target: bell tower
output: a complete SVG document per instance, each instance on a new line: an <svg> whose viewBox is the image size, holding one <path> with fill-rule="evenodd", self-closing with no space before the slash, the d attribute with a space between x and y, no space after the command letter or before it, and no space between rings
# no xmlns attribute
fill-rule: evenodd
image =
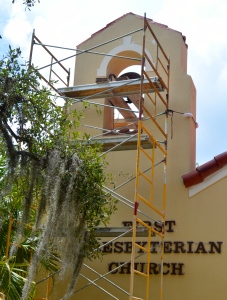
<svg viewBox="0 0 227 300"><path fill-rule="evenodd" d="M80 132L89 134L89 144L102 144L102 150L109 164L107 172L112 173L115 185L102 187L118 201L118 208L106 228L97 228L97 234L100 238L100 247L104 254L102 262L95 261L84 266L76 293L82 299L86 299L92 290L92 299L99 299L108 295L115 299L163 299L163 275L167 272L164 254L164 244L167 225L168 209L174 205L172 198L173 188L182 188L171 175L174 169L176 177L195 167L195 125L194 118L183 118L184 112L189 112L195 117L195 89L191 78L187 73L187 47L184 36L178 32L144 17L128 13L94 34L78 46L75 65L74 86L58 89L61 94L75 99L72 109L84 111ZM90 286L87 293L85 286ZM87 108L84 110L84 102Z"/></svg>

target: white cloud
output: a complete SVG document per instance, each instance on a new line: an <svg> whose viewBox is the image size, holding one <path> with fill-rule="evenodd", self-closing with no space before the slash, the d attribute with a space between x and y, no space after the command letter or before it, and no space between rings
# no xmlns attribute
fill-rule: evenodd
<svg viewBox="0 0 227 300"><path fill-rule="evenodd" d="M87 0L80 1L70 0L42 0L33 7L31 11L25 10L22 0L18 0L13 5L10 0L0 0L0 15L1 19L0 26L1 34L4 40L1 45L7 45L6 41L13 45L22 47L24 57L28 58L29 54L32 31L35 29L37 37L45 44L74 48L92 34L126 13L131 12L143 16L145 12L147 17L181 32L187 37L186 42L189 46L188 51L188 71L195 83L197 90L197 120L200 126L197 131L199 155L198 162L203 160L202 153L207 137L206 130L210 130L210 120L207 116L212 116L212 132L226 132L227 124L224 124L220 115L211 115L216 105L226 106L227 70L227 57L226 53L227 47L226 31L227 25L227 0L160 0L154 5L154 1L148 0L139 1L135 0L116 0L112 3L102 0L97 1ZM222 146L216 141L212 146L211 158L221 152ZM51 48L52 52L57 53L57 57L64 58L74 53L70 51L62 51ZM40 54L36 58L36 65L42 66L46 61L44 55ZM74 64L74 59L64 63L73 70ZM207 151L211 151L211 147L206 147ZM37 52L40 46L35 46ZM203 112L206 107L206 115ZM219 109L224 111L223 107Z"/></svg>
<svg viewBox="0 0 227 300"><path fill-rule="evenodd" d="M24 7L16 3L12 6L12 10L4 28L3 34L4 38L8 39L10 44L14 47L16 47L20 46L22 49L27 50L27 45L28 37L30 33L32 28L30 22L28 21Z"/></svg>
<svg viewBox="0 0 227 300"><path fill-rule="evenodd" d="M227 61L223 66L219 75L219 79L221 84L223 84L227 86Z"/></svg>
<svg viewBox="0 0 227 300"><path fill-rule="evenodd" d="M170 0L165 3L164 9L158 12L155 16L166 23L168 26L180 31L187 37L186 41L189 45L189 49L198 56L198 59L203 63L210 64L212 59L218 58L219 53L223 46L227 44L226 33L227 21L226 17L227 13L227 5L226 1L216 0L218 1L208 0L199 0L201 1L194 0L188 1Z"/></svg>

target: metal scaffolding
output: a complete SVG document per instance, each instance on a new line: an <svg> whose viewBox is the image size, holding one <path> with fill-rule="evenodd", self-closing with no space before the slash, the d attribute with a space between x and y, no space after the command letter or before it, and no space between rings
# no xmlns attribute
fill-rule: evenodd
<svg viewBox="0 0 227 300"><path fill-rule="evenodd" d="M42 78L65 100L74 98L74 104L86 101L92 105L124 111L122 120L112 129L96 127L85 123L83 128L93 128L100 132L89 138L89 144L101 143L103 152L101 155L114 151L137 150L135 176L125 181L113 189L103 187L106 191L132 211L132 227L125 228L97 228L97 235L101 237L106 236L112 238L110 242L125 236L132 237L132 250L131 259L123 264L129 263L131 265L130 286L129 290L125 290L107 278L108 274L123 266L121 265L107 273L101 274L84 263L84 267L90 270L96 275L96 279L90 279L83 274L80 274L88 283L74 292L77 293L88 286L93 285L107 295L110 299L150 299L152 284L149 271L152 253L155 247L161 247L159 300L162 300L163 288L163 273L165 222L166 198L166 177L167 155L168 121L169 110L168 106L169 92L170 60L167 56L150 26L145 14L143 27L133 32L142 32L141 75L136 79L124 79L112 81L107 80L98 84L69 87L69 78L70 74L48 49L49 45L42 44L33 31L29 65L32 66L32 57L34 44L41 46L51 55L51 63L46 67L50 67L50 79ZM66 73L67 81L61 80L67 87L56 89L51 81L51 76L54 64L59 64ZM157 49L155 65L150 59L146 52L147 35L155 41ZM123 196L117 190L135 180L135 188L134 201ZM115 296L98 284L101 278L119 290L122 294L121 298ZM136 262L141 256L146 257L146 270L142 272L137 270ZM108 55L93 51L98 45L86 50L76 50L74 56L89 52L96 55ZM145 286L135 293L135 288L138 276L144 278ZM128 97L135 105L135 111L125 105L124 97ZM145 237L147 247L143 247L135 240L139 236ZM155 77L150 77L145 69L145 61L155 73ZM98 103L92 99L109 98L110 104ZM162 166L162 184L160 189L160 171L156 172L156 168ZM152 244L153 236L160 239L159 243ZM153 221L148 223L142 220L143 215ZM139 103L134 101L137 94L139 94ZM154 228L154 223L159 225L160 231ZM126 59L138 60L138 58L120 57ZM103 44L109 43L123 36L110 40ZM147 187L145 192L143 186Z"/></svg>
<svg viewBox="0 0 227 300"><path fill-rule="evenodd" d="M166 99L164 99L162 94L154 85L152 81L149 81L154 90L152 97L147 93L142 80L140 90L140 109L138 125L137 159L136 166L135 194L134 203L133 239L132 237L133 244L131 263L130 300L135 299L149 299L150 281L150 274L151 250L150 246L151 244L152 233L159 237L161 241L161 259L160 276L161 280L160 287L160 294L159 299L162 299L163 273L164 245L165 216L166 206L166 174L167 152L167 140L168 118L168 106L169 84L169 77L170 61L158 41L147 21L144 17L143 51L142 55L141 78L149 78L144 68L144 63L145 59L148 60L166 92ZM157 59L166 74L166 80L164 81L160 76L159 72L155 67L146 54L146 50L145 46L146 40L146 30L150 31L156 41L158 49L157 53L161 52L164 62L161 61L159 57ZM155 164L157 151L161 152L163 156L163 186L162 191L158 190L161 203L154 203L155 177ZM150 212L151 215L157 215L157 218L161 218L160 222L163 231L159 232L152 227L142 221L138 211L138 207L141 202L145 203L146 212ZM145 295L134 297L135 274L137 274L144 277L146 281L146 291ZM151 115L150 111L147 107L147 101L151 101L154 110L156 113L156 107L161 102L164 108L164 127L158 122L156 118ZM135 262L138 248L147 254L147 267L146 272L140 272L135 267ZM147 248L142 246L136 242L136 230L138 224L147 229ZM152 143L152 150L150 154L143 146L141 142L141 134L144 130ZM146 156L146 157L150 163L151 171L149 175L146 175L141 168L142 155ZM158 140L158 139L150 129L149 122L153 123L158 131L155 135L159 136L159 132L163 138L162 145ZM140 179L143 178L149 185L150 195L143 195L143 181ZM146 112L149 117L148 121L144 122L142 116L142 112ZM145 102L143 95L148 94Z"/></svg>

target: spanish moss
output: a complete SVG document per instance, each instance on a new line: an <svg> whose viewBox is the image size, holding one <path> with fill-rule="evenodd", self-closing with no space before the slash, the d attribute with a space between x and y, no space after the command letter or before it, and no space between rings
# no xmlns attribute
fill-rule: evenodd
<svg viewBox="0 0 227 300"><path fill-rule="evenodd" d="M63 300L68 299L73 292L84 258L94 259L99 256L99 252L93 250L98 248L98 242L94 232L96 227L107 222L115 207L110 196L103 191L103 187L107 180L105 173L105 162L99 155L99 149L82 142L83 137L79 139L76 131L81 117L81 112L74 111L72 116L66 115L67 109L57 106L48 89L40 86L38 73L34 70L21 69L18 59L21 53L19 49L14 50L10 49L9 55L0 63L0 141L2 148L0 155L4 158L6 169L0 195L1 201L7 203L4 207L6 215L4 229L8 226L9 215L13 215L13 230L15 234L11 236L11 249L8 256L18 256L21 245L26 244L27 261L31 261L24 284L20 299L28 299L33 292L37 273L43 262L49 262L48 270L58 270L58 279L70 278ZM29 259L30 252L32 255Z"/></svg>

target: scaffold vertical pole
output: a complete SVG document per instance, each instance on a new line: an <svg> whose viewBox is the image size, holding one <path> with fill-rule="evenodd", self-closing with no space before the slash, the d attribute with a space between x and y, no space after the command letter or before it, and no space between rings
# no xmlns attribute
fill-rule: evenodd
<svg viewBox="0 0 227 300"><path fill-rule="evenodd" d="M137 155L136 162L136 172L135 189L134 204L133 227L132 248L131 263L130 294L130 300L143 299L150 300L150 273L151 243L152 233L155 233L161 240L160 244L161 246L160 279L159 299L162 300L163 296L163 273L164 251L165 218L166 206L166 189L167 191L166 180L167 152L168 116L169 82L169 68L170 62L152 30L146 19L146 15L144 15L144 21L143 42L142 55L141 74L140 97L138 128ZM151 100L155 114L153 118L149 104L145 103L144 95L147 94L145 89L143 87L143 80L145 76L149 81L149 76L145 70L145 58L150 63L151 67L161 82L166 92L166 101L162 94L150 83L154 88L155 91L154 102L148 94L146 101ZM163 194L160 198L160 203L158 203L156 198L154 203L155 177L155 173L154 169L157 150L161 152L164 156L163 161L163 186L162 191L158 191ZM164 69L166 75L166 79L165 83L160 74L159 70L155 69L155 65L150 60L146 54L145 41L146 43L146 30L148 29L154 38L157 44L157 51L156 66ZM158 218L162 218L159 222L162 226L161 232L157 232L151 225L147 226L138 216L138 207L141 201L150 215L157 214ZM147 259L146 263L147 267L146 272L139 272L135 267L135 263L137 248L147 254ZM145 295L134 296L135 274L141 275L141 276L146 278L146 286ZM143 247L138 243L136 241L136 231L138 225L146 227L148 232L147 237L147 247ZM141 136L144 131L147 134L152 142L152 150L150 155L141 145ZM141 167L142 166L141 161L142 157L141 154L148 158L151 164L151 169L150 178L142 172ZM157 105L164 105L165 113L164 124L159 124L155 117L157 110ZM143 187L143 183L140 177L142 177L149 186L150 193L147 199L142 195ZM158 56L158 55L162 55L162 57L167 63L166 69ZM159 141L159 135L164 136L164 148ZM145 113L150 117L143 123L143 114ZM157 137L153 136L157 133ZM152 127L154 130L150 131Z"/></svg>

